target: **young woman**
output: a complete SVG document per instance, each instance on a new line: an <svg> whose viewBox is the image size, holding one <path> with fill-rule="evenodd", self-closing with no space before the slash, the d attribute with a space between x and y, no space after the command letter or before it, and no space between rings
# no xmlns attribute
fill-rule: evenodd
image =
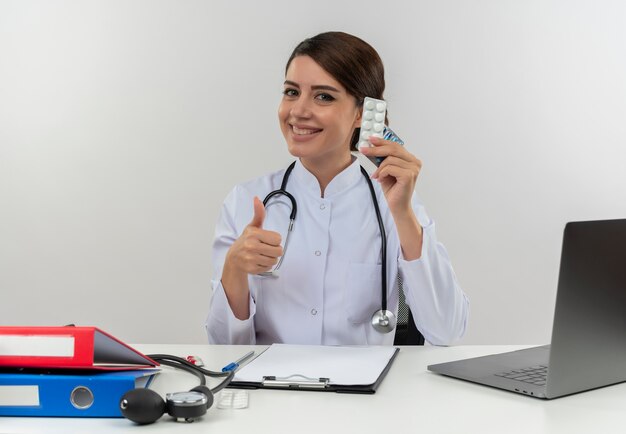
<svg viewBox="0 0 626 434"><path fill-rule="evenodd" d="M225 200L217 225L213 250L214 276L212 282L213 292L206 327L210 343L251 344L285 343L334 345L345 344L375 345L394 344L393 317L397 311L400 279L417 327L429 343L446 345L462 336L466 326L469 302L458 284L445 249L436 239L434 224L413 191L422 163L402 145L375 137L368 139L373 146L359 149L365 156L387 157L368 180L352 153L358 144L364 97L382 99L385 85L382 61L374 49L356 36L330 31L305 40L298 45L287 62L282 100L278 110L279 123L290 153L297 158L293 166L235 187ZM288 233L292 204L286 195L273 195L264 206L260 199L282 186L292 195L298 207L292 233ZM376 205L386 237L382 237ZM381 318L381 306L390 312ZM281 260L279 270L269 273ZM387 327L372 326L377 322Z"/></svg>

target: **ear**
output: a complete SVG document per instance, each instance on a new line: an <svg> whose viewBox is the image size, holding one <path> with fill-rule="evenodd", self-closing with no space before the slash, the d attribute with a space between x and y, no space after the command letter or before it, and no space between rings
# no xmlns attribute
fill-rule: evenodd
<svg viewBox="0 0 626 434"><path fill-rule="evenodd" d="M356 107L356 116L355 120L353 124L353 128L360 128L361 125L362 113L363 112L362 105L357 104Z"/></svg>

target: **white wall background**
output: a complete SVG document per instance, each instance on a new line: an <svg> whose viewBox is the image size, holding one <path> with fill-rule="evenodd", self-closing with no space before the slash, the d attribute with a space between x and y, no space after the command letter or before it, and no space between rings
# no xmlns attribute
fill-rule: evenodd
<svg viewBox="0 0 626 434"><path fill-rule="evenodd" d="M210 256L213 228L222 199L234 184L282 167L291 162L278 127L276 111L281 95L284 65L292 49L301 39L329 29L356 33L377 48L387 68L387 97L393 127L425 164L417 188L438 226L438 235L448 248L461 284L471 298L471 320L464 343L544 343L549 341L563 225L566 221L626 217L626 3L620 1L514 0L387 1L380 22L373 13L380 3L369 0L300 2L295 0L249 1L62 1L0 0L0 325L96 325L129 342L203 343L206 339L202 327L209 297Z"/></svg>

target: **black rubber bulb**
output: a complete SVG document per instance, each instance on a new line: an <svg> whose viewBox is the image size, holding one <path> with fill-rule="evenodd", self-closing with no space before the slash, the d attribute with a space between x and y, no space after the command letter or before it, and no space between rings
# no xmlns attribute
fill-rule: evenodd
<svg viewBox="0 0 626 434"><path fill-rule="evenodd" d="M131 390L124 394L120 400L120 409L124 417L138 424L149 424L154 422L160 418L166 411L166 406L164 401L160 395L151 389L140 388Z"/></svg>

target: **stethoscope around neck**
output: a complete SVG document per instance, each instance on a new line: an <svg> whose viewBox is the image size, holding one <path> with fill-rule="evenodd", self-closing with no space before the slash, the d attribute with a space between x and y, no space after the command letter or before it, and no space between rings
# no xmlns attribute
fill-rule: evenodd
<svg viewBox="0 0 626 434"><path fill-rule="evenodd" d="M371 324L375 330L381 333L388 333L394 330L396 323L396 318L393 312L387 310L387 281L386 276L387 272L386 259L386 235L374 188L369 176L365 169L361 165L360 169L362 174L366 180L370 191L379 227L381 239L381 258L382 262L381 273L382 286L381 291L381 309L373 313L371 320ZM277 277L279 276L279 269L285 257L289 243L289 239L293 228L297 212L297 203L293 195L286 190L286 187L289 177L295 166L296 162L293 162L287 169L283 177L280 188L269 193L263 200L263 205L266 206L269 200L274 197L281 195L287 197L291 203L290 221L283 249L283 254L276 265L273 270L265 272L259 273L259 275Z"/></svg>

